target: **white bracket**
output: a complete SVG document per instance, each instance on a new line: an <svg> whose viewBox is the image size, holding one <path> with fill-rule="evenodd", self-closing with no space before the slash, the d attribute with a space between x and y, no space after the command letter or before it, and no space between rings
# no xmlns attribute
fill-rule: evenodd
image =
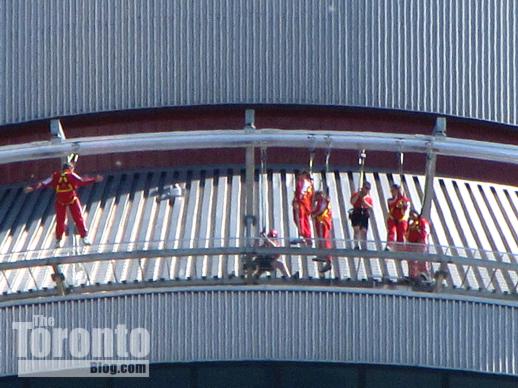
<svg viewBox="0 0 518 388"><path fill-rule="evenodd" d="M51 142L54 143L60 143L64 140L66 140L66 137L63 128L59 119L54 119L50 121Z"/></svg>

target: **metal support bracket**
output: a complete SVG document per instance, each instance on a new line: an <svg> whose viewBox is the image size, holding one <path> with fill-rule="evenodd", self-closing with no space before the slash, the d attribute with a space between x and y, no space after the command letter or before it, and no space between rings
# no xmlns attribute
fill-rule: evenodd
<svg viewBox="0 0 518 388"><path fill-rule="evenodd" d="M254 191L255 171L255 147L252 143L246 147L245 161L246 165L246 177L245 181L246 187L246 202L244 219L245 229L245 236L246 242L245 246L250 248L255 245L255 241L253 228L256 223L256 217L254 213L254 201L255 195ZM245 111L245 125L244 129L247 134L253 134L255 131L255 112L252 108ZM252 257L247 254L245 263L247 266L252 259ZM252 271L247 271L247 276L250 281L252 280Z"/></svg>
<svg viewBox="0 0 518 388"><path fill-rule="evenodd" d="M66 140L66 137L63 128L59 119L52 119L50 123L51 142L54 143L60 143L64 140Z"/></svg>
<svg viewBox="0 0 518 388"><path fill-rule="evenodd" d="M446 118L442 117L438 117L433 132L434 137L427 145L426 170L425 175L426 175L424 195L421 213L425 218L430 218L432 202L434 193L434 181L436 170L437 155L434 149L434 142L437 137L446 137Z"/></svg>

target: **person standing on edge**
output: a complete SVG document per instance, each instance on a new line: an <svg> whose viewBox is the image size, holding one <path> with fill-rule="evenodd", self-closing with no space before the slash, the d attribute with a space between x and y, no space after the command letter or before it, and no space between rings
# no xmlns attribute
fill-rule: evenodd
<svg viewBox="0 0 518 388"><path fill-rule="evenodd" d="M362 188L358 191L352 194L350 202L353 207L350 217L351 223L353 227L355 247L353 248L356 250L363 249L367 249L367 234L370 214L370 210L373 206L373 201L370 195L371 184L368 182L364 182Z"/></svg>
<svg viewBox="0 0 518 388"><path fill-rule="evenodd" d="M330 249L332 248L331 236L332 222L332 215L329 198L321 191L317 191L315 194L315 202L312 214L315 220L316 233L317 235L319 248ZM324 257L325 263L320 270L321 274L331 269L331 256L328 255Z"/></svg>
<svg viewBox="0 0 518 388"><path fill-rule="evenodd" d="M90 245L91 243L89 239L82 212L81 204L76 191L78 187L85 186L93 183L102 181L103 177L98 175L94 178L82 178L74 172L74 165L70 163L64 163L61 171L56 171L48 178L31 186L26 187L24 191L28 193L38 189L52 187L56 193L56 200L55 204L56 214L56 242L55 247L59 249L62 245L62 237L64 233L67 208L69 208L73 219L84 245Z"/></svg>
<svg viewBox="0 0 518 388"><path fill-rule="evenodd" d="M417 212L415 209L411 209L407 233L407 238L406 251L422 253L426 252L428 244L428 239L430 232L430 225L428 220ZM430 278L429 273L430 267L428 262L418 261L414 260L408 262L409 278L414 281L429 281Z"/></svg>
<svg viewBox="0 0 518 388"><path fill-rule="evenodd" d="M391 193L392 197L388 200L388 209L387 230L388 234L387 239L387 245L386 250L393 250L395 240L399 243L404 243L408 224L408 213L410 206L410 200L404 194L402 187L394 183L391 187Z"/></svg>
<svg viewBox="0 0 518 388"><path fill-rule="evenodd" d="M292 203L294 220L297 226L300 240L304 242L307 246L312 246L312 235L310 223L310 217L312 209L314 188L312 180L309 173L304 171L297 176L296 187L294 198Z"/></svg>

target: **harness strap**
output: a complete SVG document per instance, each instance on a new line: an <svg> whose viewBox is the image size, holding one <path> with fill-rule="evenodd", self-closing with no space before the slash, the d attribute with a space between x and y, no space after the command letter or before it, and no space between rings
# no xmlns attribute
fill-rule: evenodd
<svg viewBox="0 0 518 388"><path fill-rule="evenodd" d="M62 172L57 185L56 190L57 193L66 192L70 192L74 190L73 186L72 185L68 180L66 172Z"/></svg>
<svg viewBox="0 0 518 388"><path fill-rule="evenodd" d="M323 212L318 215L317 214L316 220L319 222L321 222L328 218L329 216L330 211L329 208L326 208Z"/></svg>
<svg viewBox="0 0 518 388"><path fill-rule="evenodd" d="M74 196L72 200L67 202L57 201L59 204L66 206L72 205L74 203L78 200L77 196Z"/></svg>

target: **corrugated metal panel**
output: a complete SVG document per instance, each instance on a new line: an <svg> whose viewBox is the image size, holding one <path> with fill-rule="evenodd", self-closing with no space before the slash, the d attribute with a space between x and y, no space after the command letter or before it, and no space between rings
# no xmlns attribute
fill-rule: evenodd
<svg viewBox="0 0 518 388"><path fill-rule="evenodd" d="M310 288L305 290L269 288L221 288L166 290L142 294L131 294L68 300L0 307L0 375L16 374L16 351L12 321L31 321L33 316L39 314L54 317L55 327L72 329L76 327L93 328L114 327L118 324L126 324L128 328L143 327L151 332L151 362L167 362L260 360L320 361L404 365L518 375L518 329L518 305L491 303L484 301L398 294L380 291L376 292Z"/></svg>
<svg viewBox="0 0 518 388"><path fill-rule="evenodd" d="M198 248L218 246L233 247L243 234L244 170L212 167L198 170L145 170L108 175L102 183L86 187L80 191L95 253L97 244L109 244L109 249L125 252L131 251L133 246L147 244L155 248ZM432 252L479 259L515 262L518 251L518 236L516 230L518 222L518 190L514 187L437 177L432 212ZM41 191L28 195L23 194L20 186L8 186L0 190L0 252L5 260L26 260L32 258L53 256L55 218L52 191ZM75 265L63 264L66 277L74 285L141 280L178 279L224 279L244 273L238 256L218 256L214 257L186 257L120 260L116 262L104 261L84 264L89 280ZM271 169L264 184L268 198L265 209L270 226L277 228L286 242L297 236L290 205L295 181L293 170ZM338 170L328 173L325 178L332 196L334 232L337 248L351 248L352 231L347 212L352 191L359 179L357 172ZM326 278L361 280L401 279L407 272L407 264L403 261L339 257L334 259L334 270L326 274ZM449 264L449 287L499 292L516 292L518 277L514 271L499 271ZM372 241L370 249L383 250L386 237L386 201L390 194L390 184L402 178L391 174L367 172L366 177L372 184L372 195L375 201L368 237ZM0 293L54 288L50 267L37 267L30 271L26 269L0 272ZM318 266L310 257L290 256L283 259L292 272L299 271L301 279L318 278ZM404 175L402 182L415 207L420 210L424 187L424 176ZM173 200L163 195L175 181L185 189L183 198ZM315 173L314 177L317 188L325 174ZM69 238L67 248L73 247ZM14 251L22 254L8 255Z"/></svg>
<svg viewBox="0 0 518 388"><path fill-rule="evenodd" d="M518 73L517 54L518 16L515 0L460 0L452 2L429 0L325 0L192 0L126 0L16 1L0 0L0 125L36 119L93 112L182 105L251 103L339 105L375 107L441 113L518 125Z"/></svg>

